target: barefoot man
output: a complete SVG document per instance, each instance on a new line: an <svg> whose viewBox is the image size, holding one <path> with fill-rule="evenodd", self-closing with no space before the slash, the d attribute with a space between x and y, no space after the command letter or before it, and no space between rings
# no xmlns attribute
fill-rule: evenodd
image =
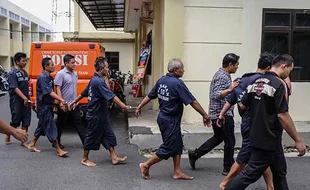
<svg viewBox="0 0 310 190"><path fill-rule="evenodd" d="M49 57L43 58L42 63L43 72L40 75L37 80L36 92L37 96L37 116L39 120L38 122L38 126L35 131L34 136L30 143L28 147L31 151L39 152L41 151L35 147L36 143L40 136L46 136L51 143L55 143L56 147L57 155L61 157L65 156L68 152L63 151L60 147L59 142L57 139L58 134L56 125L54 119L53 109L54 105L54 99L55 99L63 103L62 104L66 106L67 104L64 99L60 98L54 91L53 93L54 85L53 79L50 73L54 72L55 68L53 61Z"/></svg>
<svg viewBox="0 0 310 190"><path fill-rule="evenodd" d="M184 67L182 61L178 59L172 59L168 65L168 71L170 72L158 80L153 88L136 109L136 117L140 116L141 112L141 108L151 101L153 99L158 98L160 111L158 115L157 122L162 135L163 143L152 157L147 161L143 163L140 163L140 167L143 179L151 179L149 172L150 167L164 159L166 160L173 156L174 168L174 172L173 179L182 179L191 180L194 178L187 175L182 172L180 166L181 156L183 149L183 142L180 128L183 111L183 104L187 105L189 104L198 112L202 115L204 124L210 127L211 123L206 112L204 110L199 103L189 91L185 84L180 79L184 73Z"/></svg>
<svg viewBox="0 0 310 190"><path fill-rule="evenodd" d="M16 66L13 70L9 72L8 77L9 88L10 104L11 117L11 121L10 125L17 129L21 124L21 128L27 132L31 122L31 109L30 105L31 105L29 94L28 83L29 79L28 74L24 69L26 66L27 61L26 54L21 52L19 52L14 55L14 59ZM5 140L5 144L7 145L11 144L10 140L10 136L11 135L7 134ZM24 141L21 145L27 147Z"/></svg>
<svg viewBox="0 0 310 190"><path fill-rule="evenodd" d="M121 107L122 111L128 111L128 107L123 103L120 100L112 91L110 91L104 79L108 72L108 68L109 66L103 57L96 58L95 65L94 65L96 72L86 88L74 101L69 107L71 109L75 109L76 103L84 97L88 97L88 101L86 118L88 125L85 138L84 145L84 150L82 159L80 164L90 167L94 167L97 165L88 158L90 150L99 150L101 144L110 152L112 164L115 165L126 160L128 156L122 157L118 156L114 148L117 144L116 137L111 127L108 108L108 101L112 100Z"/></svg>

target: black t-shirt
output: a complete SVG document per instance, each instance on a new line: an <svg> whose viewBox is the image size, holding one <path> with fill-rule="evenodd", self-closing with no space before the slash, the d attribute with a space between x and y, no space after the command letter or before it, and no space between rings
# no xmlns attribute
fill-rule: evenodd
<svg viewBox="0 0 310 190"><path fill-rule="evenodd" d="M282 113L288 112L287 95L287 89L282 79L281 79L273 72L267 72L256 80L253 84L248 86L247 90L242 99L241 103L246 106L250 108L250 140L252 147L261 149L275 151L281 142L282 138L283 129L279 121L277 114Z"/></svg>

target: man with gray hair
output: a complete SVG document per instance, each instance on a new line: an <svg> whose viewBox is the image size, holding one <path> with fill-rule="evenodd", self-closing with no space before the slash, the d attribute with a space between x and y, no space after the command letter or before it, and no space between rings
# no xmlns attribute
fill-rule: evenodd
<svg viewBox="0 0 310 190"><path fill-rule="evenodd" d="M149 172L150 167L164 159L168 159L173 156L174 168L174 172L173 179L182 179L191 180L194 178L182 173L180 166L181 156L183 149L183 142L181 132L181 121L183 113L183 104L187 105L190 104L203 118L203 123L206 125L211 126L211 122L208 118L208 115L188 89L182 80L180 80L184 73L184 67L182 61L178 59L172 59L168 65L168 71L170 72L158 80L149 94L143 100L136 109L136 117L140 116L142 107L149 103L153 99L158 98L159 102L159 109L160 109L157 120L162 136L163 144L159 147L154 155L147 161L139 165L141 170L142 176L145 180L151 179Z"/></svg>

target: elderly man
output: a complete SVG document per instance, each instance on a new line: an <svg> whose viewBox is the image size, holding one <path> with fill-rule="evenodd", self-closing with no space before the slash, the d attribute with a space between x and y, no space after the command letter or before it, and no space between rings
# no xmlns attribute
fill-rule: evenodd
<svg viewBox="0 0 310 190"><path fill-rule="evenodd" d="M173 179L185 179L190 180L194 178L187 175L182 172L180 166L181 155L183 148L183 144L180 125L183 113L183 104L187 105L190 104L196 111L200 113L203 118L203 121L205 125L211 126L211 123L206 112L195 98L189 91L183 81L179 79L184 75L184 66L180 59L172 59L168 65L168 71L170 72L158 80L149 94L143 100L136 109L136 117L140 116L142 108L153 99L158 98L160 111L157 120L162 136L163 143L152 157L146 162L140 164L142 176L146 180L151 178L149 171L150 167L161 160L173 157L174 167L174 172Z"/></svg>

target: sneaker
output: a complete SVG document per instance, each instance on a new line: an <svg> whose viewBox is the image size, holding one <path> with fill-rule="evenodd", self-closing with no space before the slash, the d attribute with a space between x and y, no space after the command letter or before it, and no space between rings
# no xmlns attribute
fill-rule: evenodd
<svg viewBox="0 0 310 190"><path fill-rule="evenodd" d="M189 163L192 169L195 170L195 164L198 158L197 159L196 151L190 150L189 149L188 154Z"/></svg>
<svg viewBox="0 0 310 190"><path fill-rule="evenodd" d="M222 175L227 176L230 170L231 169L223 169Z"/></svg>
<svg viewBox="0 0 310 190"><path fill-rule="evenodd" d="M60 144L60 148L63 149L65 148L63 144L61 142ZM53 142L52 147L56 148L55 142L54 144Z"/></svg>

